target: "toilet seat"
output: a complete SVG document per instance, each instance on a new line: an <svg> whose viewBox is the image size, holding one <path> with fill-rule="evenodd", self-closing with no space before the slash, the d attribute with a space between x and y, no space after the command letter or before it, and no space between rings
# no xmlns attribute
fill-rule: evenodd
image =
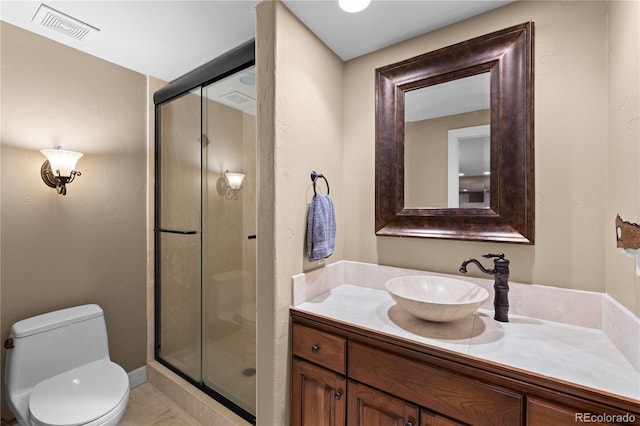
<svg viewBox="0 0 640 426"><path fill-rule="evenodd" d="M45 426L71 426L86 425L104 417L105 422L120 410L124 411L128 399L129 387L128 377L125 371L118 365L105 358L68 371L38 383L33 389L29 401L29 410L31 421L35 424ZM97 422L93 424L102 424Z"/></svg>

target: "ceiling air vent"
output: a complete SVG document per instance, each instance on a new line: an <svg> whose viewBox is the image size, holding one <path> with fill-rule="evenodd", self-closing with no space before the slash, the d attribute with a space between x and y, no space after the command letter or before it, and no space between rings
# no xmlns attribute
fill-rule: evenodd
<svg viewBox="0 0 640 426"><path fill-rule="evenodd" d="M233 104L240 105L246 104L248 102L255 101L252 97L238 91L234 91L222 96L222 99Z"/></svg>
<svg viewBox="0 0 640 426"><path fill-rule="evenodd" d="M99 29L78 20L52 8L42 3L31 21L35 23L59 32L80 41L86 40L87 37L96 32L100 31Z"/></svg>

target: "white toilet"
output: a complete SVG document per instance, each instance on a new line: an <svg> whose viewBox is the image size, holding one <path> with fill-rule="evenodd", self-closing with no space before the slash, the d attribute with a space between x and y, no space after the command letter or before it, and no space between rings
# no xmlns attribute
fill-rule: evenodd
<svg viewBox="0 0 640 426"><path fill-rule="evenodd" d="M129 383L127 373L109 358L107 334L103 311L98 305L91 304L56 311L19 321L12 326L10 337L5 343L7 350L5 369L5 388L8 405L21 425L72 426L117 425L126 410L129 394Z"/></svg>

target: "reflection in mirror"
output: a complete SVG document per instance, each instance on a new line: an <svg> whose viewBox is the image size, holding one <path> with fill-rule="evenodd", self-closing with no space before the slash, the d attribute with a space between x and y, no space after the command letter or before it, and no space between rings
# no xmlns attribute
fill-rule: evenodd
<svg viewBox="0 0 640 426"><path fill-rule="evenodd" d="M489 176L483 173L489 170L490 146L489 141L490 105L490 72L483 73L405 92L405 177L405 208L451 208L466 207L489 208L488 189ZM485 124L484 131L465 131L460 128L476 127ZM484 184L485 191L478 189L480 183Z"/></svg>
<svg viewBox="0 0 640 426"><path fill-rule="evenodd" d="M449 130L448 135L449 160L448 201L448 208L490 208L490 128L489 124Z"/></svg>

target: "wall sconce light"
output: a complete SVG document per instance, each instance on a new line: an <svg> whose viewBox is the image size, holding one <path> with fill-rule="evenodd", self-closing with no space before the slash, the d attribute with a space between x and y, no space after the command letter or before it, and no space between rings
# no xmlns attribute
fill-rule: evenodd
<svg viewBox="0 0 640 426"><path fill-rule="evenodd" d="M616 217L616 233L617 247L621 249L626 254L631 257L636 257L636 275L640 276L640 225L622 220L619 214Z"/></svg>
<svg viewBox="0 0 640 426"><path fill-rule="evenodd" d="M59 146L57 149L41 150L40 152L47 158L41 166L41 176L46 185L56 189L59 195L66 195L66 185L74 180L76 176L80 176L82 174L75 170L77 162L83 155L83 153L63 150Z"/></svg>
<svg viewBox="0 0 640 426"><path fill-rule="evenodd" d="M241 173L232 173L227 170L224 174L224 177L219 178L217 182L217 191L219 195L224 196L229 200L238 198L238 193L242 187L242 185L245 175Z"/></svg>

